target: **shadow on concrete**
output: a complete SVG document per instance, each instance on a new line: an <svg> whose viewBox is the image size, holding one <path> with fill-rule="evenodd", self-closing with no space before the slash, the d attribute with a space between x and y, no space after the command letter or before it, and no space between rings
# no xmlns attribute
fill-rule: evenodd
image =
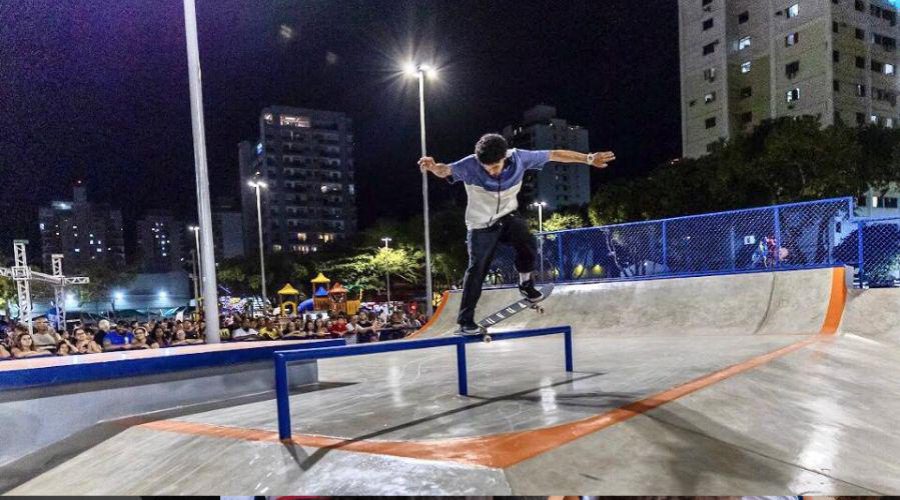
<svg viewBox="0 0 900 500"><path fill-rule="evenodd" d="M288 442L281 442L286 450L294 459L300 469L304 471L308 470L333 450L339 450L343 447L351 444L364 441L433 421L445 417L465 412L501 401L515 400L535 391L564 385L604 375L604 373L581 372L586 374L582 376L568 375L566 379L554 383L526 389L518 392L491 398L484 398L479 402L403 423L395 426L383 429L353 438L349 438L336 445L320 448L311 454L307 454L300 445ZM468 396L472 399L480 399L476 397Z"/></svg>

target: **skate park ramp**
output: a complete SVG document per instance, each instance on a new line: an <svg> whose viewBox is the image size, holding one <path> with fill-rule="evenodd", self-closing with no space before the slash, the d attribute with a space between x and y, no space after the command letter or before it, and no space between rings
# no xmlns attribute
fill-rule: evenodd
<svg viewBox="0 0 900 500"><path fill-rule="evenodd" d="M502 331L570 324L576 335L625 336L651 336L666 332L684 336L701 335L799 335L819 333L828 328L832 334L841 315L842 299L833 304L832 293L846 293L845 271L842 267L821 269L712 276L688 278L557 285L551 296L542 303L545 314L525 310L491 330ZM446 293L433 322L415 334L416 339L453 334L457 327L456 318L462 293L454 291ZM476 320L488 315L517 300L519 296L517 288L498 288L484 290L476 311ZM877 309L880 298L858 298L857 303L865 309ZM854 317L855 324L865 324L866 310ZM900 308L890 312L900 318Z"/></svg>
<svg viewBox="0 0 900 500"><path fill-rule="evenodd" d="M275 402L270 398L234 406L191 410L121 425L112 435L12 472L21 477L6 494L200 494L443 495L551 495L559 492L620 495L750 495L775 492L796 495L883 495L900 490L899 435L895 421L900 408L900 349L896 349L898 310L897 290L849 290L847 268L836 268L609 283L559 284L545 303L544 316L526 310L497 327L504 330L559 325L573 326L575 372L564 372L561 336L468 344L469 396L456 394L457 360L454 348L441 348L319 360L319 386L296 392L290 398L293 440L280 442ZM461 294L450 292L431 321L411 340L451 334ZM516 289L486 289L477 316L487 315L518 298ZM188 470L192 473L161 482L174 470Z"/></svg>

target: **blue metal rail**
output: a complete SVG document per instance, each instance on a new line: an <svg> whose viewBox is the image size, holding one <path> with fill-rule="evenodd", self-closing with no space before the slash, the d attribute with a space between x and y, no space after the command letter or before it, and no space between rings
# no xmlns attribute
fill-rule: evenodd
<svg viewBox="0 0 900 500"><path fill-rule="evenodd" d="M371 354L451 346L455 346L457 354L458 391L461 396L468 396L466 352L466 344L483 342L481 337L450 336L416 340L390 342L337 347L329 347L299 350L275 351L274 357L276 380L276 395L280 440L288 440L292 437L289 398L288 362L365 355ZM492 341L499 341L558 334L563 334L565 351L565 368L567 372L574 372L573 361L572 330L569 325L545 328L495 333L491 333Z"/></svg>

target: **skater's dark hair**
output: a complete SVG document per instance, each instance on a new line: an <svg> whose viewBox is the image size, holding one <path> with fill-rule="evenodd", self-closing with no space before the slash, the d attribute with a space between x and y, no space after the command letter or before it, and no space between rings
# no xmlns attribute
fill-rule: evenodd
<svg viewBox="0 0 900 500"><path fill-rule="evenodd" d="M479 162L485 165L494 164L506 158L508 146L507 142L503 136L494 133L484 135L480 138L475 147L475 154Z"/></svg>

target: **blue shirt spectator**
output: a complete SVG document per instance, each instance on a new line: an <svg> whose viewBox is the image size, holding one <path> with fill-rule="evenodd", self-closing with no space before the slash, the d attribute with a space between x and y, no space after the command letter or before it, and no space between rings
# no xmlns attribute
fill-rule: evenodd
<svg viewBox="0 0 900 500"><path fill-rule="evenodd" d="M120 323L116 327L116 329L107 332L103 340L103 347L105 351L130 349L134 341L134 337L133 333L127 330L126 325Z"/></svg>

